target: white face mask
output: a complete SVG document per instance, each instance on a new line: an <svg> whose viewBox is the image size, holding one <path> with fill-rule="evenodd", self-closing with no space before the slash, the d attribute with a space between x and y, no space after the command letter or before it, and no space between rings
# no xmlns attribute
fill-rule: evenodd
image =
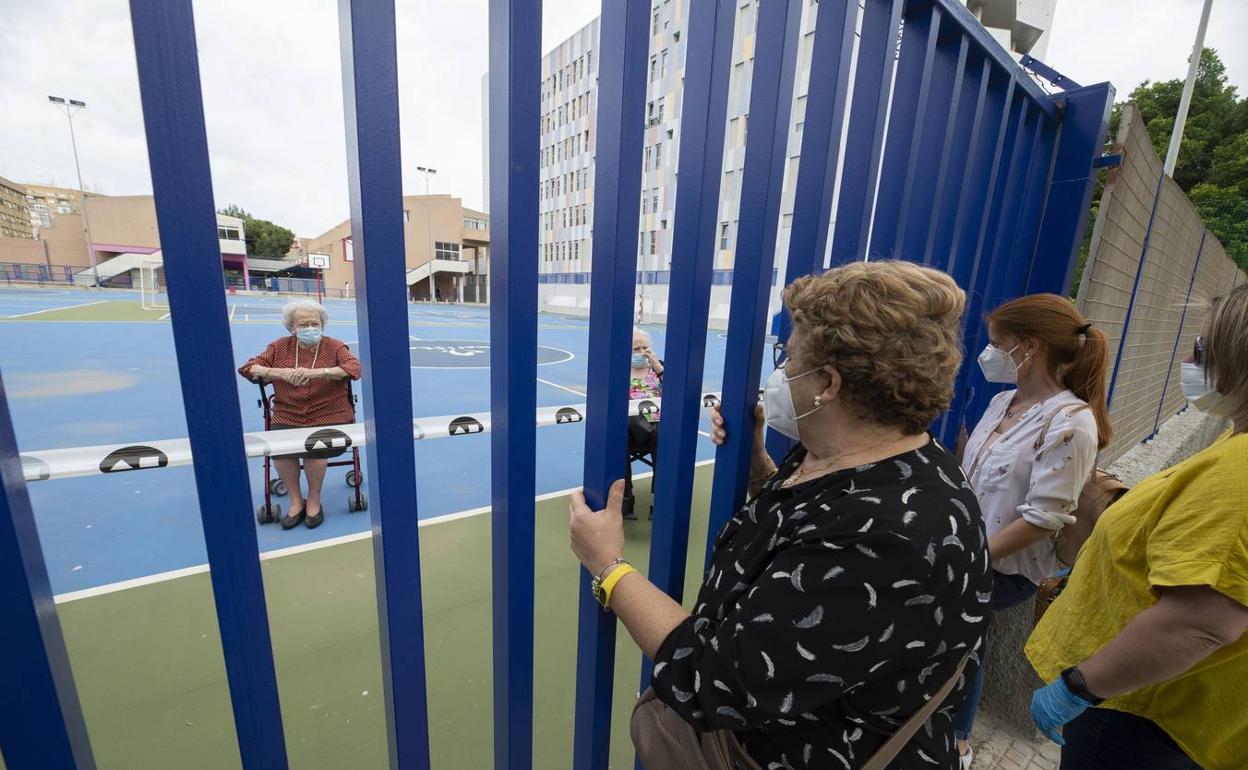
<svg viewBox="0 0 1248 770"><path fill-rule="evenodd" d="M1009 351L1003 351L990 344L978 356L978 362L982 372L987 381L992 383L1013 384L1017 383L1018 372L1030 356L1025 357L1023 361L1016 365L1012 358L1012 353L1018 349L1017 345Z"/></svg>
<svg viewBox="0 0 1248 770"><path fill-rule="evenodd" d="M763 391L763 403L766 423L769 427L794 440L800 440L798 421L819 410L823 404L818 405L803 414L797 415L789 383L821 370L813 369L791 378L787 377L784 369L779 368L774 370L764 384Z"/></svg>
<svg viewBox="0 0 1248 770"><path fill-rule="evenodd" d="M1181 364L1181 386L1185 396L1196 409L1217 416L1228 418L1234 417L1235 410L1229 399L1222 394L1214 390L1207 380L1204 366L1185 362Z"/></svg>

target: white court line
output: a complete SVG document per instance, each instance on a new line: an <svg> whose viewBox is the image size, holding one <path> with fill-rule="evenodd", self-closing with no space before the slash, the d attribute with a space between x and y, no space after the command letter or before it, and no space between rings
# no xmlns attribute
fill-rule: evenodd
<svg viewBox="0 0 1248 770"><path fill-rule="evenodd" d="M110 300L100 300L67 306L63 306L7 316L10 319L14 318L27 317L45 313L102 304Z"/></svg>
<svg viewBox="0 0 1248 770"><path fill-rule="evenodd" d="M189 567L56 595L52 598L57 605L167 581L210 571L208 563ZM260 561L266 561L372 538L372 529L300 545L260 553ZM418 527L425 527L478 516L490 512L490 505L433 517L418 521ZM582 488L578 486L538 495L534 498L536 503L568 495ZM634 480L648 478L655 475L651 471L634 475ZM713 459L695 462L695 468L715 463Z"/></svg>
<svg viewBox="0 0 1248 770"><path fill-rule="evenodd" d="M164 321L162 320L167 320L171 318L171 312L163 315L157 320L159 320Z"/></svg>
<svg viewBox="0 0 1248 770"><path fill-rule="evenodd" d="M569 392L582 397L586 397L587 394L579 390L550 381L539 377L535 379L539 382L555 388Z"/></svg>
<svg viewBox="0 0 1248 770"><path fill-rule="evenodd" d="M422 341L421 338L410 334L408 335L410 340L418 341Z"/></svg>
<svg viewBox="0 0 1248 770"><path fill-rule="evenodd" d="M232 322L234 320L234 316L238 305L232 305L230 309L228 321Z"/></svg>

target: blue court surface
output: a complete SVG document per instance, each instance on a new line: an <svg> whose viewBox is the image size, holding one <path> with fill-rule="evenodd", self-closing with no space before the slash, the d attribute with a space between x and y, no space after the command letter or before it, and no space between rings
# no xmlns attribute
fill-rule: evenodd
<svg viewBox="0 0 1248 770"><path fill-rule="evenodd" d="M0 364L21 451L186 437L187 433L167 307L144 311L135 292L0 287ZM34 482L29 487L54 594L74 592L203 565L206 557L192 468L179 468ZM448 415L489 411L488 309L461 305L413 305L410 310L414 415ZM489 435L469 435L415 442L419 518L425 520L489 505ZM544 314L539 319L538 406L584 402L588 321ZM307 545L367 531L371 513L347 513L346 468L331 468L324 487L325 524L315 530L256 525L261 551ZM539 495L578 486L582 476L584 424L538 428L536 490ZM279 310L289 297L229 296L235 365L263 350L270 341L285 334ZM354 301L326 300L331 319L325 333L348 342L357 341ZM245 432L264 429L257 387L238 377L238 392ZM704 390L719 390L724 356L724 335L708 333ZM263 502L261 460L252 460L250 480L255 506ZM661 358L664 346L663 328L647 327ZM699 443L698 459L710 459L714 449L705 437Z"/></svg>

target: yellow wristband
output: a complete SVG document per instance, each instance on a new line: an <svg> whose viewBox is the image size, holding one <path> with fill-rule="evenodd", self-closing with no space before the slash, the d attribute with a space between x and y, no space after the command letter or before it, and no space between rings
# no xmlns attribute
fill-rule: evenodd
<svg viewBox="0 0 1248 770"><path fill-rule="evenodd" d="M605 577L601 583L602 604L605 609L609 609L611 597L614 588L623 577L628 574L637 571L631 564L624 563L618 566L614 569Z"/></svg>

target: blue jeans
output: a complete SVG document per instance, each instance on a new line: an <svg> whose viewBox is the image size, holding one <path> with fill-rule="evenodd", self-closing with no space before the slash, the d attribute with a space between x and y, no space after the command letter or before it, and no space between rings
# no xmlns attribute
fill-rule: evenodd
<svg viewBox="0 0 1248 770"><path fill-rule="evenodd" d="M1108 709L1090 708L1063 728L1063 736L1066 742L1061 755L1061 770L1201 770L1160 727L1146 718Z"/></svg>
<svg viewBox="0 0 1248 770"><path fill-rule="evenodd" d="M1003 574L994 570L991 606L994 612L1006 609L1018 605L1034 596L1038 587L1024 576ZM988 655L988 642L986 637L980 653L980 664L973 679L965 701L954 719L955 739L962 741L969 740L983 689L983 677Z"/></svg>

